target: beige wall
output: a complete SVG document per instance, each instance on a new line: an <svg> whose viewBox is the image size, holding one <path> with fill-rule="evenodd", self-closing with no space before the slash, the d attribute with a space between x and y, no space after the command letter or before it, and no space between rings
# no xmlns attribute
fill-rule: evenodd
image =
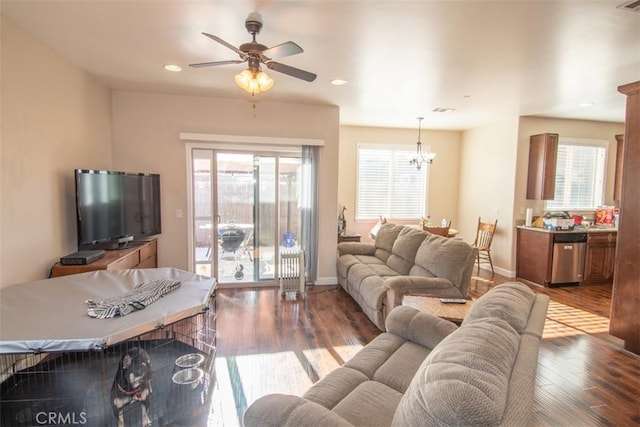
<svg viewBox="0 0 640 427"><path fill-rule="evenodd" d="M615 204L612 199L615 168L615 140L614 135L624 133L624 124L616 123L531 117L515 117L466 131L463 135L458 219L461 233L468 242L473 240L478 216L491 221L498 219L498 230L492 246L492 256L498 273L515 278L516 242L515 228L517 220L524 220L526 208L533 208L535 216L541 214L543 209L543 201L526 200L526 184L528 164L529 137L535 134L547 132L557 133L562 137L601 139L611 142L608 156L605 201L609 204Z"/></svg>
<svg viewBox="0 0 640 427"><path fill-rule="evenodd" d="M458 219L461 235L465 241L472 244L476 233L478 217L481 217L483 222L492 222L498 220L497 230L492 245L492 258L496 272L509 276L511 272L511 257L514 228L513 217L513 205L515 189L517 146L516 147L518 118L513 117L463 132Z"/></svg>
<svg viewBox="0 0 640 427"><path fill-rule="evenodd" d="M31 280L46 278L52 264L62 256L77 250L73 168L109 168L111 164L111 110L110 91L84 72L26 33L2 15L1 28L1 96L0 189L0 287Z"/></svg>
<svg viewBox="0 0 640 427"><path fill-rule="evenodd" d="M578 120L569 120L535 117L520 117L517 144L518 148L515 201L514 208L514 218L524 220L526 208L532 208L535 216L543 214L544 201L526 199L529 140L531 135L543 133L557 133L561 138L565 137L604 140L609 141L607 157L605 192L605 204L615 205L613 198L613 189L615 172L616 144L615 135L624 133L624 123L603 122ZM516 243L514 235L512 252L511 267L515 273Z"/></svg>
<svg viewBox="0 0 640 427"><path fill-rule="evenodd" d="M118 92L111 97L110 91L84 72L1 16L1 91L0 190L0 286L47 277L50 266L61 256L76 250L73 168L89 168L157 172L162 173L163 233L160 239L159 265L187 268L186 218L176 218L175 209L186 211L185 146L177 136L182 132L325 139L326 145L321 154L319 275L322 281L335 283L335 230L339 207L347 206L348 231L368 235L372 222L354 223L356 147L359 142L416 143L416 129L398 129L339 126L339 107L261 102L254 109L247 101L198 97ZM524 210L529 206L540 212L543 202L525 200L529 135L553 131L567 137L604 139L611 142L607 173L606 202L612 204L613 179L615 156L614 135L625 132L623 124L585 121L523 117L513 118L463 132L422 131L422 141L438 154L431 170L429 193L429 213L436 221L444 217L451 219L465 241L472 241L478 216L489 219L498 218L498 232L493 249L498 271L505 275L515 274L515 221L524 218Z"/></svg>
<svg viewBox="0 0 640 427"><path fill-rule="evenodd" d="M615 205L613 198L613 190L616 154L616 144L615 135L624 133L624 124L620 123L574 120L567 120L532 117L521 117L518 136L518 166L516 207L515 211L519 218L524 219L524 209L531 207L534 211L534 215L539 215L543 211L544 201L526 200L526 188L529 140L530 136L541 133L558 133L561 139L564 137L605 140L609 142L607 157L605 192L605 203L609 205Z"/></svg>
<svg viewBox="0 0 640 427"><path fill-rule="evenodd" d="M338 203L334 208L333 212L335 227L337 227L337 217L342 206L346 206L347 232L362 234L364 241L370 241L368 234L377 221L355 221L356 188L357 180L357 145L362 143L403 144L415 145L417 138L417 129L380 128L374 127L340 126L340 133ZM459 158L460 154L461 133L454 131L436 131L423 129L421 133L421 140L424 146L437 153L436 158L430 168L428 195L428 213L436 223L443 218L452 219L452 227L457 228L458 222L458 182L460 170ZM415 221L412 225L418 225Z"/></svg>
<svg viewBox="0 0 640 427"><path fill-rule="evenodd" d="M113 166L121 170L136 172L153 172L161 174L162 199L162 220L163 232L159 239L159 265L188 269L187 240L187 198L186 153L185 142L178 139L181 132L207 133L212 134L323 139L326 145L321 149L319 195L320 238L318 268L319 282L336 283L335 263L336 251L335 232L335 207L337 203L338 169L338 135L339 107L265 102L257 103L255 111L251 104L243 100L238 100L128 92L113 92ZM185 213L181 219L176 217L177 208Z"/></svg>

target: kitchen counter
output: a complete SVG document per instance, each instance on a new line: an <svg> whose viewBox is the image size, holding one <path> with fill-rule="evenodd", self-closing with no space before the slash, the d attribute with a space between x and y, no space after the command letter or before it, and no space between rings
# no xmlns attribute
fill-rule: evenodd
<svg viewBox="0 0 640 427"><path fill-rule="evenodd" d="M578 284L592 284L613 283L614 265L617 236L617 227L597 227L591 226L590 228L576 227L572 230L553 230L537 227L528 227L523 225L517 227L516 266L516 277L528 282L543 286L555 285L552 281L552 275L554 263L553 255L556 236L570 234L586 234L586 253L582 278Z"/></svg>
<svg viewBox="0 0 640 427"><path fill-rule="evenodd" d="M547 229L539 227L530 227L522 225L516 227L519 229L534 231L544 233L554 234L561 233L593 233L614 232L618 231L616 227L604 227L592 226L588 228L580 227L576 227L572 230L557 230Z"/></svg>

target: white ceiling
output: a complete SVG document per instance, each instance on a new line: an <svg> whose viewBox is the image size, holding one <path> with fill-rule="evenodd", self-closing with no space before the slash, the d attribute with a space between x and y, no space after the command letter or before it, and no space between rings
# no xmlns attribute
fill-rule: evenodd
<svg viewBox="0 0 640 427"><path fill-rule="evenodd" d="M249 12L260 12L265 25L256 40L269 47L292 39L304 49L303 53L277 61L318 74L316 81L310 83L266 69L276 82L270 92L256 96L259 100L339 105L341 124L394 127L416 127L416 116L424 116L423 128L465 130L506 116L529 115L623 122L625 98L616 91L619 85L640 80L640 13L616 8L623 0L438 1L316 0L284 1L196 0L82 0L0 0L2 14L111 88L232 98L252 98L237 87L232 79L246 64L194 69L188 63L238 59L234 52L200 34L208 31L236 46L251 40L243 24ZM163 70L165 64L179 64L184 70L178 74ZM455 113L434 113L436 106L457 108ZM350 83L341 87L330 85L333 78L344 78ZM578 107L583 102L593 102L593 107Z"/></svg>

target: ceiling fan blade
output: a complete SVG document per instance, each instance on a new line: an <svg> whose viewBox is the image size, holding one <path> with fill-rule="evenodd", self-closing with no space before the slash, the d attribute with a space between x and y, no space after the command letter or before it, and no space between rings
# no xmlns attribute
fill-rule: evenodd
<svg viewBox="0 0 640 427"><path fill-rule="evenodd" d="M300 46L290 40L281 44L271 47L267 49L262 52L263 55L269 58L277 58L294 55L304 52Z"/></svg>
<svg viewBox="0 0 640 427"><path fill-rule="evenodd" d="M197 68L213 66L232 64L236 64L246 62L243 60L228 60L224 61L220 61L208 62L201 63L189 64L190 67Z"/></svg>
<svg viewBox="0 0 640 427"><path fill-rule="evenodd" d="M310 82L314 81L317 76L315 74L293 67L280 63L274 61L270 61L266 63L268 68L288 75L297 78Z"/></svg>
<svg viewBox="0 0 640 427"><path fill-rule="evenodd" d="M239 54L241 58L245 59L247 55L246 54L246 53L240 50L236 47L232 45L224 40L214 35L209 34L204 32L202 32L202 34L211 39L217 42L230 49Z"/></svg>

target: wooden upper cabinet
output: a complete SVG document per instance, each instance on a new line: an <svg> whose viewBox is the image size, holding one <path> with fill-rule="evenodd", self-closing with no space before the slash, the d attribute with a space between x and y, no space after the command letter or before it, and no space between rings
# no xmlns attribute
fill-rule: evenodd
<svg viewBox="0 0 640 427"><path fill-rule="evenodd" d="M555 192L555 182L558 141L559 135L551 133L537 134L530 137L529 157L527 187L526 199L546 200L550 200L554 198Z"/></svg>
<svg viewBox="0 0 640 427"><path fill-rule="evenodd" d="M623 164L624 142L624 134L616 135L615 136L617 142L616 157L615 169L614 190L614 195L613 199L617 201L621 201L622 187L622 174Z"/></svg>

